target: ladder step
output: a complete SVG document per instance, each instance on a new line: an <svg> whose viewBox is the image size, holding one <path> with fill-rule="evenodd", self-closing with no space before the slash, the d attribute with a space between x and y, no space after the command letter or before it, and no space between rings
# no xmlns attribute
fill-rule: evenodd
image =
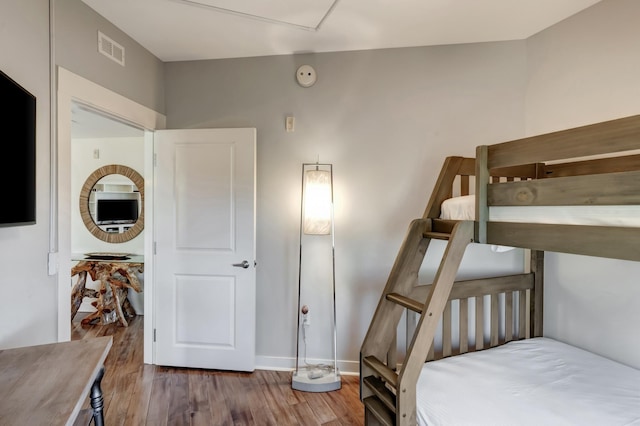
<svg viewBox="0 0 640 426"><path fill-rule="evenodd" d="M436 232L428 231L430 232L424 232L423 235L424 238L428 238L442 240L449 240L451 236L451 234L450 233Z"/></svg>
<svg viewBox="0 0 640 426"><path fill-rule="evenodd" d="M395 422L395 417L392 412L389 411L384 404L379 401L375 396L364 398L363 402L366 410L372 413L377 419L380 423L386 426L394 426Z"/></svg>
<svg viewBox="0 0 640 426"><path fill-rule="evenodd" d="M396 412L395 404L396 400L395 394L385 386L384 382L378 378L374 376L368 376L363 379L363 383L365 383L375 394L381 402L383 402L386 407L394 413Z"/></svg>
<svg viewBox="0 0 640 426"><path fill-rule="evenodd" d="M396 372L383 363L374 356L368 356L363 358L363 362L372 369L385 381L395 389L396 389L397 385L398 376Z"/></svg>
<svg viewBox="0 0 640 426"><path fill-rule="evenodd" d="M422 313L424 307L424 303L415 300L399 294L395 293L390 293L386 295L387 300L391 301L400 305L406 308L418 313Z"/></svg>
<svg viewBox="0 0 640 426"><path fill-rule="evenodd" d="M452 233L455 226L459 221L457 220L453 220L439 219L435 218L430 220L432 224L431 228L431 232L434 232L450 234Z"/></svg>
<svg viewBox="0 0 640 426"><path fill-rule="evenodd" d="M448 240L450 239L456 224L460 222L456 220L451 220L439 219L433 218L435 219L431 219L431 229L423 233L423 238L429 238L443 240Z"/></svg>

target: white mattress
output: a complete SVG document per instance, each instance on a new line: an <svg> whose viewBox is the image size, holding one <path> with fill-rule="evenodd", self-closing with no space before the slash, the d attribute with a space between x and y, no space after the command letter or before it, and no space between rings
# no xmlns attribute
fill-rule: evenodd
<svg viewBox="0 0 640 426"><path fill-rule="evenodd" d="M417 416L419 425L474 426L520 425L527 426L595 425L599 426L640 425L640 370L632 368L549 338L535 338L509 343L503 346L426 363L423 368L417 386Z"/></svg>
<svg viewBox="0 0 640 426"><path fill-rule="evenodd" d="M441 212L440 219L457 220L475 220L475 195L467 195L465 196L461 196L450 198L444 201L441 206Z"/></svg>
<svg viewBox="0 0 640 426"><path fill-rule="evenodd" d="M606 205L602 206L499 206L489 208L489 217L491 221L560 224L591 225L633 227L640 227L640 206L634 205L611 206ZM475 195L468 195L448 199L443 202L441 208L441 219L475 220Z"/></svg>
<svg viewBox="0 0 640 426"><path fill-rule="evenodd" d="M448 199L443 202L441 206L441 214L440 218L444 219L459 220L475 220L475 195L468 195L466 196L461 196ZM491 245L491 250L495 252L504 252L512 250L514 247L495 245Z"/></svg>

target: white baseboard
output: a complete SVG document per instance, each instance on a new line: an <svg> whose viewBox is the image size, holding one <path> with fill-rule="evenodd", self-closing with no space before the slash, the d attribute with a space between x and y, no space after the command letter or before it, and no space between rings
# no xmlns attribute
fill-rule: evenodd
<svg viewBox="0 0 640 426"><path fill-rule="evenodd" d="M263 370L288 371L293 371L295 368L295 357L283 357L261 356L257 355L256 358L256 369ZM359 375L359 363L355 361L339 361L337 363L339 372L344 375ZM333 364L333 360L317 359L310 359L306 361L310 364Z"/></svg>

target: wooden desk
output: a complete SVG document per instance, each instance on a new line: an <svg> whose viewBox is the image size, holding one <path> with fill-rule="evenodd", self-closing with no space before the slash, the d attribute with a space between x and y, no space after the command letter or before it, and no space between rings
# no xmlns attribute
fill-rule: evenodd
<svg viewBox="0 0 640 426"><path fill-rule="evenodd" d="M72 425L90 392L95 426L103 425L103 399L100 384L104 370L104 362L112 345L112 336L4 350L0 350L0 425Z"/></svg>

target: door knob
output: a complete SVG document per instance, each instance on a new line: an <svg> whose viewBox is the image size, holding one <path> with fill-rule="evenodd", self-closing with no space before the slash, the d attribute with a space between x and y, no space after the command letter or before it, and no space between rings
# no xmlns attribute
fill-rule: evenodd
<svg viewBox="0 0 640 426"><path fill-rule="evenodd" d="M245 260L240 263L236 263L232 264L232 266L237 267L241 267L245 269L249 268L250 264L248 261Z"/></svg>

